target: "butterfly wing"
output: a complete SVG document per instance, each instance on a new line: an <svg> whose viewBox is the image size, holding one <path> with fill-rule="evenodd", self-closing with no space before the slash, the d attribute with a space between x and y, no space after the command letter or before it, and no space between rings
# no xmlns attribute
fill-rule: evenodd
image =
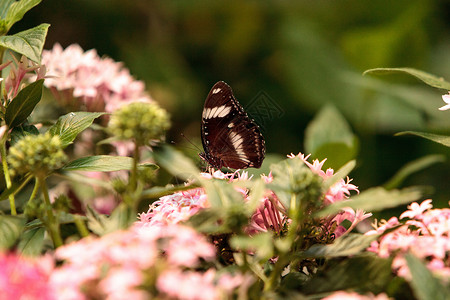
<svg viewBox="0 0 450 300"><path fill-rule="evenodd" d="M223 166L235 169L241 169L251 167L260 168L265 154L265 146L263 137L257 125L248 116L233 94L231 87L222 81L217 83L213 86L206 99L202 116L202 142L205 152L201 156L206 160L214 167L219 168Z"/></svg>

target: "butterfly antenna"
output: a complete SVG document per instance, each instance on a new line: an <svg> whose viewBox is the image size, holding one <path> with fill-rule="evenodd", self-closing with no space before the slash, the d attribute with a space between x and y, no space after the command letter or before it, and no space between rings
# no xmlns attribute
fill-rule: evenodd
<svg viewBox="0 0 450 300"><path fill-rule="evenodd" d="M181 132L181 136L186 139L186 141L192 145L192 147L193 145L195 149L193 150L196 150L200 152L202 152L202 150L191 141L182 133Z"/></svg>

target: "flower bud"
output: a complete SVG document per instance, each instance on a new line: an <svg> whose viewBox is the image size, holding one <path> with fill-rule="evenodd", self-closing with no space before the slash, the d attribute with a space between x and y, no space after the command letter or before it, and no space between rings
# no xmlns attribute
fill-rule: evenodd
<svg viewBox="0 0 450 300"><path fill-rule="evenodd" d="M135 102L121 108L112 114L109 124L109 131L115 136L121 140L134 139L138 145L146 145L152 140L159 140L170 126L169 116L165 110L161 108L155 103Z"/></svg>
<svg viewBox="0 0 450 300"><path fill-rule="evenodd" d="M49 133L36 135L29 135L21 139L10 148L7 160L11 168L11 175L21 175L30 172L36 176L41 175L45 176L50 172L58 168L63 164L67 157L63 151L62 144L59 136L53 136Z"/></svg>

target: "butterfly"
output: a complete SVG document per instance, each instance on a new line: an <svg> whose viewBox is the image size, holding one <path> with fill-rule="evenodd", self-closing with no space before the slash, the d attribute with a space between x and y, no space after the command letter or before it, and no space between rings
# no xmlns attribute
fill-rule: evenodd
<svg viewBox="0 0 450 300"><path fill-rule="evenodd" d="M225 167L235 169L243 169L251 167L259 168L264 160L265 152L265 142L260 130L256 123L247 114L234 96L231 87L223 81L219 81L213 86L208 95L205 102L202 114L201 135L204 151L198 155L213 167L218 169Z"/></svg>

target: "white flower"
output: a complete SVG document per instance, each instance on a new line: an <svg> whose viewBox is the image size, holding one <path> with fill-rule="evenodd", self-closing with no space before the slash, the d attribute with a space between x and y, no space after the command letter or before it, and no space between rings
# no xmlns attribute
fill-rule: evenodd
<svg viewBox="0 0 450 300"><path fill-rule="evenodd" d="M443 101L447 104L444 106L439 108L439 110L446 110L450 109L450 94L445 94L447 95L442 95L442 97Z"/></svg>

